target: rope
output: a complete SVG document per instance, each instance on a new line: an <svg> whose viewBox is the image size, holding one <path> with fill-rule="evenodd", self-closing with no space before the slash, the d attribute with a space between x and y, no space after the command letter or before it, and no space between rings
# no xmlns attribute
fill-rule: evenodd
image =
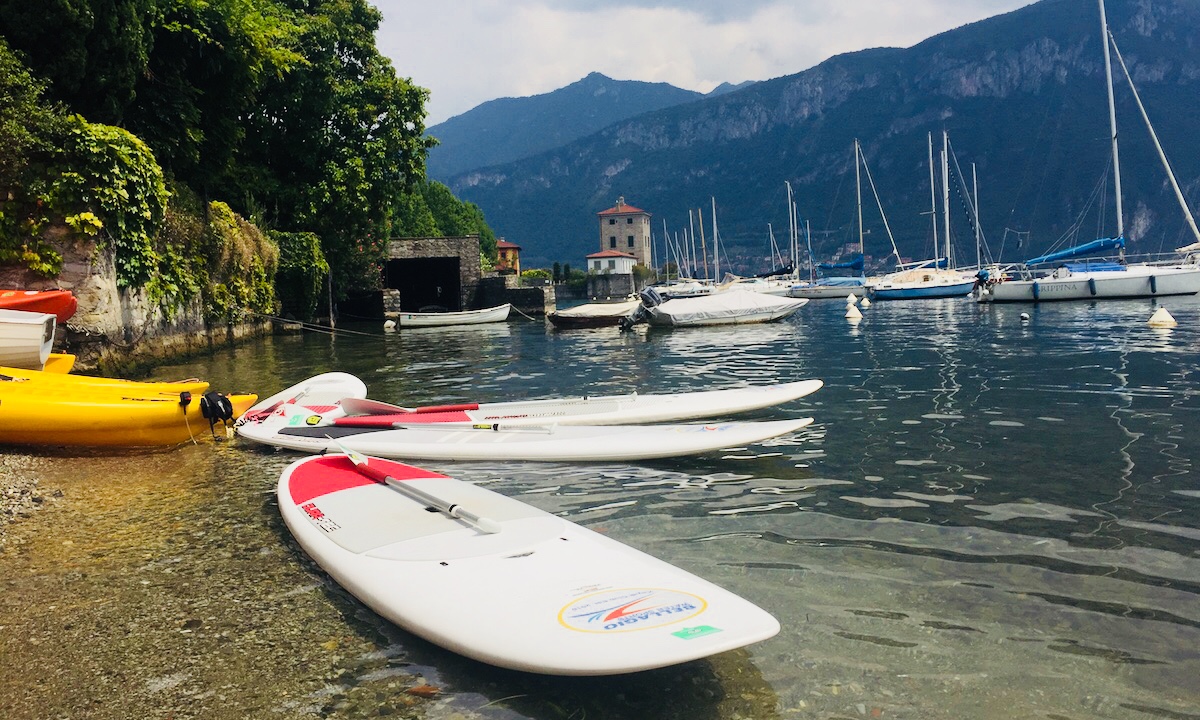
<svg viewBox="0 0 1200 720"><path fill-rule="evenodd" d="M258 313L247 310L243 311L248 315L275 321L282 323L300 325L303 329L327 333L331 335L337 333L341 333L373 337L378 337L384 335L381 333L372 333L339 328L292 320L276 316Z"/></svg>
<svg viewBox="0 0 1200 720"><path fill-rule="evenodd" d="M384 333L374 333L351 330L293 320L271 315L245 310L245 314L256 317L288 324L296 324L307 330L322 332L332 335L337 333L341 333L371 337L382 337ZM531 321L538 322L540 319L525 313L515 306L510 309Z"/></svg>
<svg viewBox="0 0 1200 720"><path fill-rule="evenodd" d="M511 309L524 317L529 320L535 322L539 321L539 319L529 315L514 306Z"/></svg>

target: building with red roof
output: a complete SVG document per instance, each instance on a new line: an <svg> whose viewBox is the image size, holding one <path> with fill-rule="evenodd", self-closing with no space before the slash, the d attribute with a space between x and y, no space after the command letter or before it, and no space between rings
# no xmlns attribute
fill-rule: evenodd
<svg viewBox="0 0 1200 720"><path fill-rule="evenodd" d="M501 271L509 271L519 276L521 272L520 267L520 255L521 247L514 243L509 242L501 238L497 242L498 258L496 264L496 270Z"/></svg>
<svg viewBox="0 0 1200 720"><path fill-rule="evenodd" d="M602 274L632 274L634 266L637 262L637 258L631 254L615 250L604 250L597 253L590 254L586 258L589 273Z"/></svg>
<svg viewBox="0 0 1200 720"><path fill-rule="evenodd" d="M618 198L616 205L598 213L600 232L600 251L618 251L632 256L636 262L648 268L652 266L651 237L651 214L639 208L626 204L623 196ZM591 262L589 255L589 268Z"/></svg>

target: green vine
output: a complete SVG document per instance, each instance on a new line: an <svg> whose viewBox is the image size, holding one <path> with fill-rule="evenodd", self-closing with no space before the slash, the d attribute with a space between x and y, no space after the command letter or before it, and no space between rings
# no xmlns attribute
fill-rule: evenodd
<svg viewBox="0 0 1200 720"><path fill-rule="evenodd" d="M201 289L206 320L232 322L241 319L247 310L253 313L272 314L276 311L274 281L279 263L280 251L275 242L256 227L236 214L224 202L211 202L208 206L208 223L204 233L205 263L199 272L206 278Z"/></svg>
<svg viewBox="0 0 1200 720"><path fill-rule="evenodd" d="M79 115L68 119L62 160L64 168L48 189L49 209L65 215L83 208L94 214L102 229L101 242L114 248L118 283L120 287L138 288L146 286L152 296L164 297L168 294L161 288L153 288L152 283L176 284L169 267L160 267L161 256L155 244L166 210L169 196L161 169L147 145L137 137L118 127L89 123ZM165 271L169 277L157 277Z"/></svg>
<svg viewBox="0 0 1200 720"><path fill-rule="evenodd" d="M319 237L313 233L293 233L271 232L270 236L276 241L280 250L280 259L276 282L276 290L282 303L283 311L303 320L312 320L330 268L322 249Z"/></svg>

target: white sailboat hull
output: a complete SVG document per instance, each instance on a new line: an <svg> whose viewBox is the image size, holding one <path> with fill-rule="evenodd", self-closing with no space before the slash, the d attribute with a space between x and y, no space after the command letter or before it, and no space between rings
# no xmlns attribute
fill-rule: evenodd
<svg viewBox="0 0 1200 720"><path fill-rule="evenodd" d="M979 303L1034 302L1081 300L1124 299L1197 294L1200 290L1200 266L1177 265L1173 266L1131 265L1123 270L1073 272L1062 267L1052 275L1028 280L1007 280L976 286L974 296Z"/></svg>

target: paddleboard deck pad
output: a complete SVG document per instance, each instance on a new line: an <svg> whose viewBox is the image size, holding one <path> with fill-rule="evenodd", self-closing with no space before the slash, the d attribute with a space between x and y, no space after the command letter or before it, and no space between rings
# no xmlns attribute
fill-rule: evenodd
<svg viewBox="0 0 1200 720"><path fill-rule="evenodd" d="M414 467L372 457L369 464L410 487L488 519L499 531L487 532L365 476L342 454L299 459L282 472L277 492L282 517L300 545L331 577L368 607L406 630L459 654L500 667L543 674L592 676L629 673L691 661L765 640L780 631L775 618L754 604L710 582L607 537L493 491Z"/></svg>

